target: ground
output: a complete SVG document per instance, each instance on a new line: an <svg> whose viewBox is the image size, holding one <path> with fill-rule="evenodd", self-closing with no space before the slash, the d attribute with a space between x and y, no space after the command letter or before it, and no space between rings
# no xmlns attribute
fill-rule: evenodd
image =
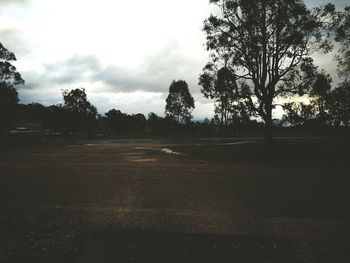
<svg viewBox="0 0 350 263"><path fill-rule="evenodd" d="M349 143L321 138L278 139L273 145L267 145L255 138L239 139L171 139L92 141L82 141L64 145L7 150L0 152L0 262L349 262L350 232L350 212Z"/></svg>

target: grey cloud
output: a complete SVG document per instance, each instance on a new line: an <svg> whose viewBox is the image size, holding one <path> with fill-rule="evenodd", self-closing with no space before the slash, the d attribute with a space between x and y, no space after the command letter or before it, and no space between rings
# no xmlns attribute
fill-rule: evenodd
<svg viewBox="0 0 350 263"><path fill-rule="evenodd" d="M174 79L184 79L188 83L190 88L192 92L198 91L198 77L205 62L200 59L194 59L190 56L186 55L181 52L181 46L174 43L170 43L166 48L162 50L157 54L149 58L145 66L145 70L151 81L160 81L162 84L162 91L167 91L171 81Z"/></svg>
<svg viewBox="0 0 350 263"><path fill-rule="evenodd" d="M29 1L27 0L0 0L0 4L6 4L21 3L26 3Z"/></svg>
<svg viewBox="0 0 350 263"><path fill-rule="evenodd" d="M32 48L29 43L25 39L24 34L21 30L17 29L2 29L4 30L0 30L0 38L2 43L6 48L12 52L14 52L17 57L17 58L22 57L30 53Z"/></svg>
<svg viewBox="0 0 350 263"><path fill-rule="evenodd" d="M130 70L120 67L112 66L107 68L96 77L96 80L100 80L109 86L110 91L117 91L128 92L137 90L153 92L158 92L167 93L171 81L175 79L183 79L188 82L191 92L199 92L200 89L197 84L198 82L198 76L205 62L196 59L192 59L181 52L181 47L175 43L170 43L170 44L152 56L146 57L142 65L137 70Z"/></svg>
<svg viewBox="0 0 350 263"><path fill-rule="evenodd" d="M46 78L53 82L61 84L65 84L70 83L77 81L91 81L94 77L101 69L101 65L99 59L94 56L89 55L87 56L76 55L76 56L64 61L53 64L48 64L44 65Z"/></svg>
<svg viewBox="0 0 350 263"><path fill-rule="evenodd" d="M164 112L165 103L165 99L156 97L150 98L144 97L137 100L127 100L120 98L118 100L118 96L112 98L109 93L100 93L98 94L94 94L88 95L89 99L93 104L97 106L99 113L105 113L114 108L121 110L121 111L133 114L140 113L144 114L146 117L149 112L154 112L162 116ZM140 100L142 100L142 105L140 105Z"/></svg>
<svg viewBox="0 0 350 263"><path fill-rule="evenodd" d="M342 9L346 6L350 6L350 4L349 0L339 0L335 1L325 0L306 0L305 3L309 6L314 7L327 4L327 3L332 2L338 9Z"/></svg>
<svg viewBox="0 0 350 263"><path fill-rule="evenodd" d="M154 92L162 93L165 98L167 94L169 86L172 80L177 79L183 79L187 81L192 94L200 95L200 89L197 84L198 82L198 76L205 62L200 60L189 57L181 52L181 47L175 43L170 44L155 54L146 58L141 66L135 69L130 69L125 67L113 65L105 67L101 61L96 57L92 55L77 55L66 60L50 64L45 64L42 72L28 71L21 73L26 81L25 89L34 89L39 86L53 84L64 85L79 82L100 82L105 85L101 85L100 92L131 92L135 91Z"/></svg>
<svg viewBox="0 0 350 263"><path fill-rule="evenodd" d="M0 11L8 6L16 4L25 4L29 3L30 0L0 0Z"/></svg>
<svg viewBox="0 0 350 263"><path fill-rule="evenodd" d="M41 72L31 70L22 72L21 71L22 75L26 82L24 89L34 89L37 87L54 83L54 84L63 85L72 83L80 81L88 82L94 80L96 75L101 71L102 67L99 59L94 56L90 55L77 55L65 60L60 62L49 64L43 65L44 70Z"/></svg>
<svg viewBox="0 0 350 263"><path fill-rule="evenodd" d="M20 90L19 91L19 95L20 103L26 104L35 102L40 103L47 106L54 105L62 102L62 96L60 92L48 95L48 94L40 92L33 92L29 93L23 92Z"/></svg>
<svg viewBox="0 0 350 263"><path fill-rule="evenodd" d="M142 66L135 69L130 69L120 66L111 65L104 68L98 58L92 55L77 55L69 59L57 63L44 65L44 72L40 74L34 74L28 72L29 84L33 84L36 82L51 82L59 84L70 84L78 81L91 82L102 82L106 86L104 91L117 92L130 92L135 91L158 92L167 92L170 82L174 79L181 78L187 80L187 75L193 68L193 63L183 56L179 55L178 46L173 43L170 48L166 47L156 54L147 58L144 62ZM194 74L197 78L198 71Z"/></svg>
<svg viewBox="0 0 350 263"><path fill-rule="evenodd" d="M125 92L138 91L143 90L145 91L153 89L149 85L145 76L138 70L129 70L122 67L116 66L109 66L101 72L95 76L95 81L100 81L107 85L108 85L108 91Z"/></svg>
<svg viewBox="0 0 350 263"><path fill-rule="evenodd" d="M45 83L45 76L35 71L23 71L25 72L20 72L22 76L22 77L25 81L25 83L23 87L19 87L22 89L29 90L33 90L38 87Z"/></svg>

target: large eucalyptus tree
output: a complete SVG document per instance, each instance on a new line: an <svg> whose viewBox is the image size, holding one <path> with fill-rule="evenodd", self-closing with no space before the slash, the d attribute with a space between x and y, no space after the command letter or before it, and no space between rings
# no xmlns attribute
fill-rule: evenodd
<svg viewBox="0 0 350 263"><path fill-rule="evenodd" d="M275 106L274 100L280 95L293 94L302 94L311 88L317 72L311 56L316 52L330 52L333 46L328 39L327 25L335 11L333 5L329 4L323 7L310 9L300 0L209 0L217 7L204 24L204 30L207 36L206 46L211 55L211 60L205 68L206 69L215 67L219 69L223 67L228 68L233 74L240 87L240 95L249 109L265 121L265 141L272 141L272 111Z"/></svg>

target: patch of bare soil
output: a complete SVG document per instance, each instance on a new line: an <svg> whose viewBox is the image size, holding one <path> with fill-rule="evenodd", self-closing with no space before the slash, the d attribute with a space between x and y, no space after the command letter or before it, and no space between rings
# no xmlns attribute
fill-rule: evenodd
<svg viewBox="0 0 350 263"><path fill-rule="evenodd" d="M321 165L297 165L298 161L262 164L262 161L236 162L225 158L218 160L220 156L234 157L239 155L234 149L253 149L260 144L210 145L193 146L198 142L181 144L165 142L133 141L114 142L109 144L78 145L24 149L0 153L0 262L345 262L350 258L347 251L349 244L350 194L348 190L350 185L347 170ZM160 149L167 149L181 154L171 154ZM312 164L324 161L315 159Z"/></svg>

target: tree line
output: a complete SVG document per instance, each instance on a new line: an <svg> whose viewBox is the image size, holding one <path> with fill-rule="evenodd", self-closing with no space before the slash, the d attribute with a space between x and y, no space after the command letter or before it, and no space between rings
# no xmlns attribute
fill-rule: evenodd
<svg viewBox="0 0 350 263"><path fill-rule="evenodd" d="M146 116L140 113L136 114L128 114L116 109L111 109L103 115L98 114L95 106L88 101L86 92L84 88L78 88L69 91L65 89L62 93L64 103L50 106L45 106L39 103L19 104L12 113L12 120L18 125L22 124L32 131L49 134L76 135L82 135L86 136L98 134L112 136L141 136L145 134L154 135L185 134L191 135L198 134L208 135L217 133L219 124L213 120L206 119L204 122L192 122L190 112L194 107L194 101L188 90L185 81L181 80L172 82L169 95L167 99L166 110L167 114L163 117L151 112ZM180 104L184 103L180 97L183 97L178 93L174 94L173 89L177 85L186 92L184 100L189 99L189 107L185 110ZM255 121L250 121L251 126L260 125ZM175 96L177 97L174 104L172 101Z"/></svg>
<svg viewBox="0 0 350 263"><path fill-rule="evenodd" d="M0 43L0 130L10 127L15 120L29 120L53 131L75 134L82 133L90 134L98 130L108 130L114 135L129 134L137 134L148 131L158 134L191 129L197 125L205 130L209 126L223 129L235 127L232 131L247 127L260 128L263 124L265 140L271 142L274 128L278 125L301 127L342 127L349 128L350 120L350 31L350 7L346 7L343 11L337 11L334 5L330 4L310 9L300 0L210 0L209 2L217 7L216 12L204 21L204 31L206 35L206 46L211 58L198 78L203 96L214 101L215 109L214 118L197 124L192 121L192 113L195 103L188 86L184 80L173 81L170 85L165 110L165 118L151 112L147 118L141 114L129 115L113 108L102 116L97 114L96 108L87 99L84 89L65 90L62 94L64 103L47 107L39 104L19 105L16 86L25 83L11 62L17 58ZM339 42L340 48L336 59L338 66L338 72L341 83L336 87L331 87L332 80L326 72L318 69L311 57L317 53L330 53L334 48L334 42ZM273 120L273 110L278 106L277 101L288 98L291 102L281 105L286 113L281 120ZM305 103L297 102L296 98L301 96L306 98ZM258 125L259 118L263 122Z"/></svg>

